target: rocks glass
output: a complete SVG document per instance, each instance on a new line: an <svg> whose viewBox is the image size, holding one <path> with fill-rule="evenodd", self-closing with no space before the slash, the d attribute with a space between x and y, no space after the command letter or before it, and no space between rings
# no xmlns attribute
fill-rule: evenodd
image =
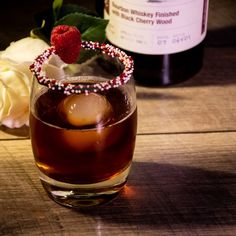
<svg viewBox="0 0 236 236"><path fill-rule="evenodd" d="M30 108L30 132L33 152L40 179L45 190L54 201L65 206L73 207L92 206L107 202L115 197L125 185L131 165L134 151L137 126L137 112L135 87L132 76L133 70L133 60L122 51L110 45L84 41L82 45L82 49L97 54L82 64L64 65L57 69L58 60L55 49L51 47L38 56L30 68L34 75L32 85Z"/></svg>

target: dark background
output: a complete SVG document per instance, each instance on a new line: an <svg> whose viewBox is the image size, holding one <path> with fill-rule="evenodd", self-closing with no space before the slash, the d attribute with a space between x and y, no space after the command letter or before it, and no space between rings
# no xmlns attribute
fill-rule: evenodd
<svg viewBox="0 0 236 236"><path fill-rule="evenodd" d="M36 14L51 7L53 0L1 0L0 5L0 50L4 49L8 46L11 41L15 41L24 37L29 36L30 30L36 26L35 15ZM209 15L208 29L208 33L206 39L206 45L211 47L224 46L228 47L236 46L236 0L210 0ZM76 3L91 9L95 9L95 0L64 0L64 3Z"/></svg>
<svg viewBox="0 0 236 236"><path fill-rule="evenodd" d="M0 50L4 49L8 46L11 41L15 41L24 37L29 36L30 30L36 26L35 15L40 12L48 9L52 6L53 0L1 0L0 3ZM95 0L64 0L63 3L76 3L91 9L95 9Z"/></svg>

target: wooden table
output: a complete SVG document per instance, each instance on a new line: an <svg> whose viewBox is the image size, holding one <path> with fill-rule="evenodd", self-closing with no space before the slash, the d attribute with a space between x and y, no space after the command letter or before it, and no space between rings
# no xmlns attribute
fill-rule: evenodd
<svg viewBox="0 0 236 236"><path fill-rule="evenodd" d="M22 137L18 134L10 134L14 131L2 127L0 133L0 235L119 235L159 235L163 236L172 235L186 236L190 235L235 236L236 232L236 46L236 20L234 16L236 8L235 0L227 1L214 0L210 8L209 31L206 42L205 59L204 66L200 73L189 80L178 85L166 88L148 88L137 86L138 110L138 133L133 165L127 186L118 198L106 205L85 210L76 211L60 206L49 199L40 184L34 163L29 139Z"/></svg>

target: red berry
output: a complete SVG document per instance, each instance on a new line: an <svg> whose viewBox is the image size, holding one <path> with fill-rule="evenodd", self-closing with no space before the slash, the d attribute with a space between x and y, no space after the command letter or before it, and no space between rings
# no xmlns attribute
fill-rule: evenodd
<svg viewBox="0 0 236 236"><path fill-rule="evenodd" d="M69 64L74 63L76 62L79 56L80 51L81 47L81 35L79 30L75 26L61 25L57 25L59 26L54 27L51 33L51 45L55 47L57 53L64 62Z"/></svg>

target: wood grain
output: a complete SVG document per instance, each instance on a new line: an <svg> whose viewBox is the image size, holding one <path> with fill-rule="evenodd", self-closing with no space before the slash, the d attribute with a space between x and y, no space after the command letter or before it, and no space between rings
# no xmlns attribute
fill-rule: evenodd
<svg viewBox="0 0 236 236"><path fill-rule="evenodd" d="M39 181L32 154L29 140L0 141L0 229L1 235L107 235L141 235L145 234L154 235L225 235L236 235L236 133L221 133L217 134L145 135L138 135L134 160L127 186L119 197L109 204L88 210L75 211L58 205L48 198Z"/></svg>
<svg viewBox="0 0 236 236"><path fill-rule="evenodd" d="M200 73L186 82L166 88L149 88L137 86L138 120L138 132L135 152L131 171L127 185L118 198L104 206L75 211L61 206L53 202L46 194L38 178L38 174L35 166L27 127L19 130L10 130L3 126L0 127L0 236L35 235L57 236L78 235L86 236L101 235L127 236L146 235L171 236L236 236L236 69L235 65L236 59L236 20L235 16L236 4L235 0L210 0L209 27L206 43L204 65ZM29 0L17 1L5 1L0 9L0 50L6 47L10 42L22 37L27 36L33 24L33 14L39 10L44 9L48 1L44 0L33 2ZM94 1L80 0L92 8ZM8 20L6 25L6 14Z"/></svg>
<svg viewBox="0 0 236 236"><path fill-rule="evenodd" d="M205 63L202 71L193 78L185 82L178 85L165 88L151 88L137 87L138 108L139 120L139 133L161 133L194 132L229 131L236 130L236 69L235 65L236 59L236 52L231 48L225 48L216 50L212 48L207 48L205 55Z"/></svg>

